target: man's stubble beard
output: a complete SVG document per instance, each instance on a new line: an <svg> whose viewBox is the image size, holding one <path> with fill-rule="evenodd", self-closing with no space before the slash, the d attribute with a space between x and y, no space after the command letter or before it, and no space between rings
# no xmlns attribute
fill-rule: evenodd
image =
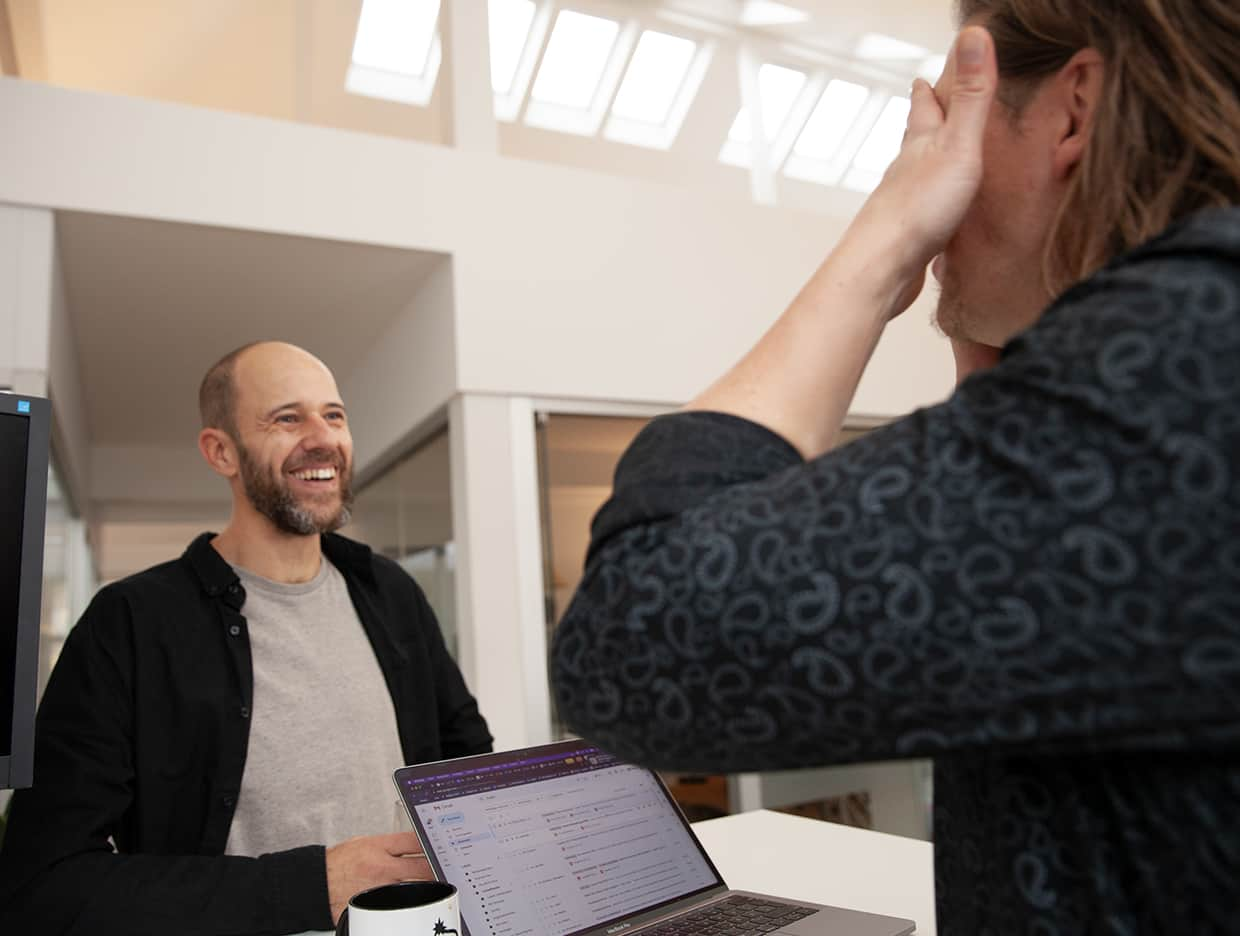
<svg viewBox="0 0 1240 936"><path fill-rule="evenodd" d="M313 452L308 455L324 454L318 461L329 461L336 466L340 501L338 509L329 517L321 520L310 510L299 505L282 476L278 477L256 461L246 447L238 443L242 483L247 497L256 510L271 521L280 531L294 535L313 535L334 532L348 523L354 498L351 488L351 471L335 455L325 452Z"/></svg>

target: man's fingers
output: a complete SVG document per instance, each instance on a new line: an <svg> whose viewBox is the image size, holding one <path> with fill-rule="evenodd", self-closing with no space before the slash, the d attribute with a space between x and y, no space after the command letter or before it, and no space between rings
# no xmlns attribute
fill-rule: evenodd
<svg viewBox="0 0 1240 936"><path fill-rule="evenodd" d="M937 130L943 123L944 118L942 110L931 86L923 79L919 78L914 81L910 96L910 108L905 137L916 136Z"/></svg>
<svg viewBox="0 0 1240 936"><path fill-rule="evenodd" d="M993 41L988 31L979 26L971 26L961 31L954 48L954 81L946 121L949 147L979 148L997 84L997 74Z"/></svg>
<svg viewBox="0 0 1240 936"><path fill-rule="evenodd" d="M394 858L390 867L391 878L396 881L417 880L429 880L434 878L428 860L422 855L411 855Z"/></svg>
<svg viewBox="0 0 1240 936"><path fill-rule="evenodd" d="M416 833L409 831L376 836L376 841L389 854L394 856L411 855L422 855L424 850Z"/></svg>

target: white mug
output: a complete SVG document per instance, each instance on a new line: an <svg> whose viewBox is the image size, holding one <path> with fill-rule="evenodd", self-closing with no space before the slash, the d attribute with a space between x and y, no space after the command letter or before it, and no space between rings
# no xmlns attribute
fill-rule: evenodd
<svg viewBox="0 0 1240 936"><path fill-rule="evenodd" d="M451 884L437 881L411 881L380 886L358 893L351 898L337 926L337 936L461 936L457 887Z"/></svg>

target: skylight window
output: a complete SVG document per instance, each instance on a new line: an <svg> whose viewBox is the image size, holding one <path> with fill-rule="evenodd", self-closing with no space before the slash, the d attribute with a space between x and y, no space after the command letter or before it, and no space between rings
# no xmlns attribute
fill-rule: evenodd
<svg viewBox="0 0 1240 936"><path fill-rule="evenodd" d="M525 108L524 119L527 124L556 131L592 136L598 133L621 79L625 65L634 49L640 31L636 21L627 21L623 28L614 20L562 9L557 15Z"/></svg>
<svg viewBox="0 0 1240 936"><path fill-rule="evenodd" d="M931 54L928 49L884 34L871 33L865 35L859 40L855 53L858 58L874 61L921 61Z"/></svg>
<svg viewBox="0 0 1240 936"><path fill-rule="evenodd" d="M835 155L869 96L869 89L860 85L837 79L829 83L794 147L794 154L810 159L829 160Z"/></svg>
<svg viewBox="0 0 1240 936"><path fill-rule="evenodd" d="M792 107L806 80L806 76L803 72L771 64L763 64L759 71L759 92L761 96L763 128L766 139L770 141L774 139ZM747 109L742 107L730 129L728 139L733 142L748 144L752 142L752 123Z"/></svg>
<svg viewBox="0 0 1240 936"><path fill-rule="evenodd" d="M787 176L828 185L838 185L877 123L889 99L888 95L854 83L836 79L828 83L783 169Z"/></svg>
<svg viewBox="0 0 1240 936"><path fill-rule="evenodd" d="M932 83L937 82L945 68L947 56L939 54L927 57L921 64L918 69L918 76Z"/></svg>
<svg viewBox="0 0 1240 936"><path fill-rule="evenodd" d="M533 0L489 0L489 30L491 75L493 90L502 96L510 92L533 19L536 7Z"/></svg>
<svg viewBox="0 0 1240 936"><path fill-rule="evenodd" d="M742 8L740 19L741 24L745 26L767 26L790 25L804 22L809 19L809 15L803 11L772 0L746 0Z"/></svg>
<svg viewBox="0 0 1240 936"><path fill-rule="evenodd" d="M691 64L697 44L687 39L648 30L642 34L612 107L612 114L625 119L660 125L666 122L677 93Z"/></svg>
<svg viewBox="0 0 1240 936"><path fill-rule="evenodd" d="M872 191L877 185L886 169L899 153L907 121L910 105L909 99L902 97L892 97L888 101L869 135L856 154L852 166L842 183L844 187L863 192Z"/></svg>
<svg viewBox="0 0 1240 936"><path fill-rule="evenodd" d="M772 143L776 140L807 80L805 72L768 63L760 67L758 75L758 89L761 103L763 132L767 142ZM748 109L742 106L729 131L728 138L720 154L721 161L734 165L749 165L752 136L752 123Z"/></svg>
<svg viewBox="0 0 1240 936"><path fill-rule="evenodd" d="M699 44L686 38L648 30L641 34L615 98L604 131L608 139L652 148L667 149L674 142L703 79L713 51L713 42Z"/></svg>
<svg viewBox="0 0 1240 936"><path fill-rule="evenodd" d="M346 89L353 93L416 105L425 105L432 95L440 66L442 52L437 28L440 0L364 0L358 23L351 63L346 76Z"/></svg>
<svg viewBox="0 0 1240 936"><path fill-rule="evenodd" d="M531 94L532 99L561 107L584 110L593 102L620 26L616 21L563 9L558 16Z"/></svg>

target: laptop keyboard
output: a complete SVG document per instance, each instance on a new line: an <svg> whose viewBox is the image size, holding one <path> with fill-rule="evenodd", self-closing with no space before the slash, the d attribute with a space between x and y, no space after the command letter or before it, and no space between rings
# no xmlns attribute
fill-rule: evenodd
<svg viewBox="0 0 1240 936"><path fill-rule="evenodd" d="M795 906L751 897L735 895L704 907L696 909L651 929L641 931L641 936L760 936L817 912L816 908Z"/></svg>

